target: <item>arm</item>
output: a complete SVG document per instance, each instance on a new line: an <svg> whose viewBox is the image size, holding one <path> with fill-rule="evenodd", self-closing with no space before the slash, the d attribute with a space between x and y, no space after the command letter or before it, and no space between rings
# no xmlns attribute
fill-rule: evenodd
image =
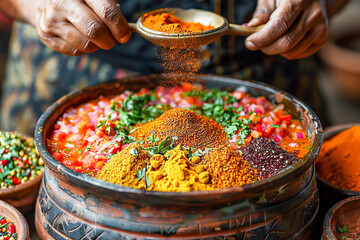
<svg viewBox="0 0 360 240"><path fill-rule="evenodd" d="M85 53L93 52L99 49L111 49L117 42L124 43L128 41L131 35L131 32L127 23L116 0L103 0L101 1L95 0L35 0L31 1L27 0L0 0L0 10L10 17L16 19L27 22L35 26L40 40L47 46L54 50L64 54L76 56Z"/></svg>
<svg viewBox="0 0 360 240"><path fill-rule="evenodd" d="M259 32L253 34L246 39L245 43L247 48L251 50L260 50L269 55L281 55L289 59L298 59L307 57L315 53L326 43L328 35L328 16L332 16L344 6L350 0L279 0L275 1L271 0L258 0L258 4L254 14L253 19L249 22L248 26L255 26L261 24L266 24Z"/></svg>

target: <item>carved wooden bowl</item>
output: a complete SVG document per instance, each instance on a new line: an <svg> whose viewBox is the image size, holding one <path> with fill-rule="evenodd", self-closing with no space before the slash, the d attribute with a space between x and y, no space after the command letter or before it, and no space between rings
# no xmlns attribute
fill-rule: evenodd
<svg viewBox="0 0 360 240"><path fill-rule="evenodd" d="M36 227L41 239L136 239L140 238L163 239L211 239L215 238L250 239L286 239L292 237L296 239L304 239L305 230L317 213L319 202L313 163L318 154L322 141L322 129L319 120L312 110L293 96L279 91L267 85L228 78L213 76L201 77L208 88L216 88L230 90L241 88L254 96L263 95L275 103L283 103L287 111L300 118L311 139L311 148L305 157L282 173L252 184L211 191L177 192L156 192L144 191L113 184L75 172L54 159L46 148L45 141L46 137L51 131L54 123L67 107L88 101L100 95L115 94L128 89L137 91L144 87L152 89L157 86L158 74L149 76L137 76L95 85L65 96L49 107L39 120L36 130L36 144L46 165L43 180L36 205Z"/></svg>

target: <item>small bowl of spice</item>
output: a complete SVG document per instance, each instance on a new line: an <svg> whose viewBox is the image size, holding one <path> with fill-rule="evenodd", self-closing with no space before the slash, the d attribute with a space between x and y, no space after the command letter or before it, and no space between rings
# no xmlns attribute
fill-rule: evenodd
<svg viewBox="0 0 360 240"><path fill-rule="evenodd" d="M335 239L346 240L360 239L360 196L353 196L341 201L333 206L328 212L325 217L323 225L324 229L322 240L331 240Z"/></svg>
<svg viewBox="0 0 360 240"><path fill-rule="evenodd" d="M324 215L328 209L336 203L350 196L360 195L360 148L358 147L360 140L360 123L333 126L326 129L324 135L324 141L319 155L316 161L316 167L320 196L323 212Z"/></svg>
<svg viewBox="0 0 360 240"><path fill-rule="evenodd" d="M17 208L22 212L25 213L33 209L42 177L43 173L43 166L44 164L37 151L35 146L34 139L20 135L19 133L12 131L13 132L0 131L0 199L7 202Z"/></svg>
<svg viewBox="0 0 360 240"><path fill-rule="evenodd" d="M9 204L5 202L0 200L0 240L28 240L30 239L29 234L29 230L28 225L23 215L15 208Z"/></svg>

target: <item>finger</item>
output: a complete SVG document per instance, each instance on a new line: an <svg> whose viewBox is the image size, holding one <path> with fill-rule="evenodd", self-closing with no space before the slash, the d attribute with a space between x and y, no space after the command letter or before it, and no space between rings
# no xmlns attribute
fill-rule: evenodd
<svg viewBox="0 0 360 240"><path fill-rule="evenodd" d="M122 13L119 5L113 0L105 0L101 1L95 0L84 0L88 5L97 15L105 24L112 34L115 39L120 43L124 43L128 41L131 35L131 32L128 23Z"/></svg>
<svg viewBox="0 0 360 240"><path fill-rule="evenodd" d="M287 31L304 8L306 6L305 1L283 1L281 5L272 13L269 20L265 26L259 31L251 35L246 39L245 43L246 47L250 50L256 50L267 47L271 44L281 36Z"/></svg>
<svg viewBox="0 0 360 240"><path fill-rule="evenodd" d="M297 55L294 55L290 58L287 59L293 60L305 58L310 56L314 54L321 48L326 44L324 43L320 44L314 44L309 47L309 48L302 52Z"/></svg>
<svg viewBox="0 0 360 240"><path fill-rule="evenodd" d="M40 22L44 22L45 10L38 9L36 16L36 23L37 21L36 27L37 31L40 41L48 47L54 50L63 54L74 56L77 56L82 54L83 53L64 40L54 34L43 32L40 26L41 25L43 24Z"/></svg>
<svg viewBox="0 0 360 240"><path fill-rule="evenodd" d="M314 23L308 23L307 25L308 14L304 13L294 22L294 23L287 32L273 43L271 44L267 47L261 49L261 51L268 55L276 55L288 52L289 51L296 46L296 44L300 42L304 37L307 31L313 27Z"/></svg>
<svg viewBox="0 0 360 240"><path fill-rule="evenodd" d="M306 34L302 41L299 42L294 48L287 52L281 55L289 59L297 59L300 57L298 56L303 56L306 51L313 45L319 46L319 49L326 43L327 39L327 27L323 25L319 25L319 26L315 28L310 32Z"/></svg>
<svg viewBox="0 0 360 240"><path fill-rule="evenodd" d="M81 33L71 24L64 19L55 14L51 10L47 10L43 12L43 16L40 21L39 26L42 32L48 34L52 34L57 36L61 38L82 52L93 52L100 49L94 44L86 37Z"/></svg>
<svg viewBox="0 0 360 240"><path fill-rule="evenodd" d="M255 11L254 12L252 19L249 21L247 25L250 26L257 26L261 24L267 23L269 19L271 14L275 9L275 1L261 0L259 0Z"/></svg>
<svg viewBox="0 0 360 240"><path fill-rule="evenodd" d="M101 20L86 4L78 2L72 2L73 4L66 5L70 14L67 15L68 21L72 23L80 32L88 38L96 45L100 48L105 49L111 49L116 43L116 41L106 26Z"/></svg>

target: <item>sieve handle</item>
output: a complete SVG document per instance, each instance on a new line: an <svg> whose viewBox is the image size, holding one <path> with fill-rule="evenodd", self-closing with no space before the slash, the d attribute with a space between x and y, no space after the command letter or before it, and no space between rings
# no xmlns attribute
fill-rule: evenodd
<svg viewBox="0 0 360 240"><path fill-rule="evenodd" d="M229 24L229 26L228 30L224 33L228 35L244 36L248 36L260 30L265 24L254 27L245 26L236 24Z"/></svg>
<svg viewBox="0 0 360 240"><path fill-rule="evenodd" d="M131 32L137 32L138 31L137 28L137 24L135 23L128 23L129 26L131 30Z"/></svg>

